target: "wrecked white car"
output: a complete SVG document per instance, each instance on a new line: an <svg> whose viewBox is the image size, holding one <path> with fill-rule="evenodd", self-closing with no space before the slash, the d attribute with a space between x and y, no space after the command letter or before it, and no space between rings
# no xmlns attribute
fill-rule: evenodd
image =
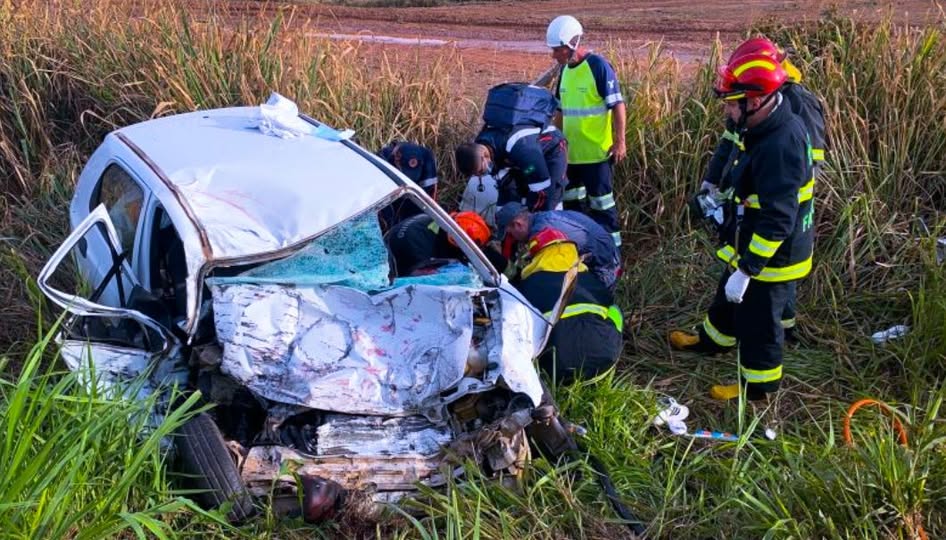
<svg viewBox="0 0 946 540"><path fill-rule="evenodd" d="M70 210L72 232L41 272L38 283L47 297L70 313L60 335L62 358L73 371L94 368L95 383L109 387L146 378L135 390L145 395L173 384L199 391L214 407L185 426L175 442L182 469L197 479L198 500L212 508L229 501L231 518L242 519L253 513L254 496L290 501L311 520L327 515L345 494L360 493L375 501L394 501L421 485L438 486L460 471L460 459L472 458L490 473L516 475L531 453L525 430L550 425L561 432L552 407L542 405L543 388L532 362L543 346L551 326L492 266L464 232L420 189L384 162L340 134L304 116L299 117L317 130L286 139L260 129L260 107L244 107L194 112L147 121L111 132L93 155L80 176ZM420 277L392 278L377 212L403 196L409 198L456 238L466 258ZM545 446L563 444L560 439L550 439Z"/></svg>

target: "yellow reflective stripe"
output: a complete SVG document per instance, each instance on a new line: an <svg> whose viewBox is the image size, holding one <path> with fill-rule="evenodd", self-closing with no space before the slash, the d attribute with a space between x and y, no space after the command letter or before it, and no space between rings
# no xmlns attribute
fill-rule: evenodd
<svg viewBox="0 0 946 540"><path fill-rule="evenodd" d="M728 95L722 98L724 101L728 101L741 99L745 97L747 95L744 93L737 93L739 94L734 94Z"/></svg>
<svg viewBox="0 0 946 540"><path fill-rule="evenodd" d="M616 328L619 332L623 333L624 320L623 319L623 314L619 308L615 305L611 305L608 309L608 318L614 323Z"/></svg>
<svg viewBox="0 0 946 540"><path fill-rule="evenodd" d="M790 329L795 327L797 323L796 319L794 318L790 318L792 319L784 319L780 321L783 329Z"/></svg>
<svg viewBox="0 0 946 540"><path fill-rule="evenodd" d="M752 279L767 282L780 282L789 281L802 278L809 274L812 268L813 263L813 259L810 255L806 260L786 267L764 267L760 273L755 276L751 276ZM728 244L716 251L717 257L734 268L738 268L739 256L735 254L734 248Z"/></svg>
<svg viewBox="0 0 946 540"><path fill-rule="evenodd" d="M812 148L812 156L814 161L825 161L825 150L818 148Z"/></svg>
<svg viewBox="0 0 946 540"><path fill-rule="evenodd" d="M769 71L775 71L776 65L772 61L760 59L744 63L733 70L733 75L737 77L747 70L756 67L761 67Z"/></svg>
<svg viewBox="0 0 946 540"><path fill-rule="evenodd" d="M740 141L739 135L735 133L728 130L724 130L722 137L724 139L729 140L735 143L739 143Z"/></svg>
<svg viewBox="0 0 946 540"><path fill-rule="evenodd" d="M743 205L749 208L754 209L761 209L761 204L760 206L758 195L756 194L751 194L741 201ZM737 197L736 203L741 202Z"/></svg>
<svg viewBox="0 0 946 540"><path fill-rule="evenodd" d="M752 279L768 282L778 282L789 281L802 278L810 273L812 266L812 258L810 255L806 260L790 266L774 268L766 267L756 276L752 276Z"/></svg>
<svg viewBox="0 0 946 540"><path fill-rule="evenodd" d="M584 314L595 314L614 323L619 332L623 332L623 315L618 307L613 305L609 307L587 303L579 303L567 306L560 317L562 319ZM552 311L544 313L545 318L550 318L552 315Z"/></svg>
<svg viewBox="0 0 946 540"><path fill-rule="evenodd" d="M814 179L811 180L800 188L798 194L798 202L804 202L813 198L813 191L815 183ZM741 200L739 197L735 197L735 202L742 203L747 207L753 209L761 209L761 205L757 194L752 194Z"/></svg>
<svg viewBox="0 0 946 540"><path fill-rule="evenodd" d="M811 179L811 180L799 189L798 196L798 201L799 203L807 201L813 198L813 191L815 183L815 179Z"/></svg>
<svg viewBox="0 0 946 540"><path fill-rule="evenodd" d="M749 247L750 251L764 258L769 258L773 256L781 245L783 241L771 241L754 233L752 236Z"/></svg>
<svg viewBox="0 0 946 540"><path fill-rule="evenodd" d="M729 264L730 263L735 267L738 260L738 254L737 256L733 247L727 244L718 250L716 254L718 258Z"/></svg>
<svg viewBox="0 0 946 540"><path fill-rule="evenodd" d="M736 344L736 339L735 337L724 334L717 329L711 322L708 315L704 319L703 326L704 330L711 340L720 346L725 347L734 347Z"/></svg>
<svg viewBox="0 0 946 540"><path fill-rule="evenodd" d="M586 313L590 313L598 315L604 318L608 318L608 311L606 307L588 303L581 303L577 304L574 304L567 306L561 318L566 318Z"/></svg>
<svg viewBox="0 0 946 540"><path fill-rule="evenodd" d="M743 367L741 369L742 376L748 383L762 383L776 381L782 378L782 365L778 366L778 367L766 370L755 370Z"/></svg>

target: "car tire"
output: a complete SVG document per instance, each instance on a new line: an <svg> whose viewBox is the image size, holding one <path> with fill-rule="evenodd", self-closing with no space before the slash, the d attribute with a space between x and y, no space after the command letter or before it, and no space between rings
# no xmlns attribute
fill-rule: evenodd
<svg viewBox="0 0 946 540"><path fill-rule="evenodd" d="M200 413L179 428L175 442L178 459L178 468L184 475L184 481L188 487L200 491L192 496L203 509L213 510L228 502L233 503L227 516L231 522L241 522L252 516L255 512L253 498L247 490L232 456L218 428L208 413Z"/></svg>

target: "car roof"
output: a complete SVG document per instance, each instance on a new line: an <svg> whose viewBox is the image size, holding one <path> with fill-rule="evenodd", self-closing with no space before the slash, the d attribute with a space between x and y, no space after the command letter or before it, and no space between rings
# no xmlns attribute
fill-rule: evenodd
<svg viewBox="0 0 946 540"><path fill-rule="evenodd" d="M151 120L119 129L111 134L130 146L158 175L172 192L202 237L204 262L245 259L282 250L308 240L374 206L404 186L403 177L386 163L349 142L338 142L312 135L289 139L264 134L256 127L259 107L235 107L181 114Z"/></svg>

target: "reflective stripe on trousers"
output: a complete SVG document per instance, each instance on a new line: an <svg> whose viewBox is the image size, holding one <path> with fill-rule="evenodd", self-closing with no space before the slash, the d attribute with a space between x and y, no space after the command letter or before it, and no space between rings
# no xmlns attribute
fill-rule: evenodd
<svg viewBox="0 0 946 540"><path fill-rule="evenodd" d="M563 201L578 201L587 198L587 189L583 186L566 190L565 191L563 197Z"/></svg>
<svg viewBox="0 0 946 540"><path fill-rule="evenodd" d="M783 369L781 364L775 368L763 370L756 370L747 368L742 366L740 370L743 378L749 383L763 383L777 381L781 379Z"/></svg>
<svg viewBox="0 0 946 540"><path fill-rule="evenodd" d="M613 192L598 196L593 196L589 198L589 205L592 210L604 211L612 208L616 205L613 194Z"/></svg>
<svg viewBox="0 0 946 540"><path fill-rule="evenodd" d="M736 346L736 338L725 334L719 331L712 323L708 315L704 318L703 329L712 341L721 347L730 348Z"/></svg>

